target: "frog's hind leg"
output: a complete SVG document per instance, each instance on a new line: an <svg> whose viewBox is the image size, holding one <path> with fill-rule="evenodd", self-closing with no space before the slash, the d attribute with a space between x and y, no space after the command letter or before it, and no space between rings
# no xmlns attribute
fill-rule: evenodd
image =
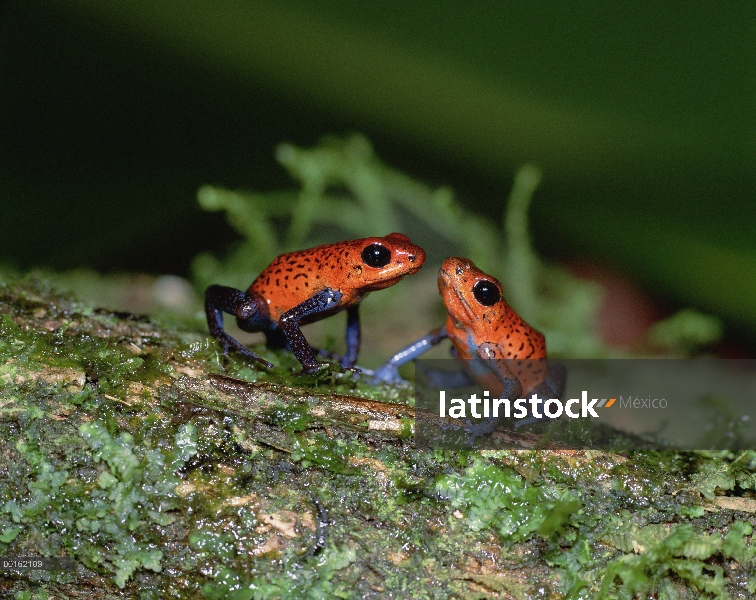
<svg viewBox="0 0 756 600"><path fill-rule="evenodd" d="M339 362L343 368L352 368L356 363L361 341L361 333L358 309L359 305L357 304L347 309L346 343L347 349L346 353Z"/></svg>
<svg viewBox="0 0 756 600"><path fill-rule="evenodd" d="M544 380L526 395L535 394L544 400L551 399L561 399L565 389L567 372L565 366L560 363L549 363L547 375ZM547 422L557 417L549 417L544 414L540 417L533 416L518 420L514 424L514 429L527 425L542 422Z"/></svg>
<svg viewBox="0 0 756 600"><path fill-rule="evenodd" d="M478 423L473 423L468 420L466 429L469 435L467 443L471 448L474 445L476 438L491 435L499 426L504 424L506 418L502 415L497 416L491 416ZM516 377L508 376L502 377L503 389L500 398L517 398L521 396L522 392L522 387L520 382Z"/></svg>
<svg viewBox="0 0 756 600"><path fill-rule="evenodd" d="M541 386L547 387L542 392L546 398L550 398L561 399L566 387L567 370L564 364L549 361L548 366L548 374Z"/></svg>
<svg viewBox="0 0 756 600"><path fill-rule="evenodd" d="M358 310L358 304L347 309L346 343L347 349L343 356L331 351L310 346L313 352L330 360L339 363L344 369L352 369L359 372L359 369L353 369L356 362L360 346L361 338L361 334Z"/></svg>
<svg viewBox="0 0 756 600"><path fill-rule="evenodd" d="M223 324L223 312L235 316L240 327L248 331L260 331L268 325L269 319L267 305L262 299L233 288L217 285L212 285L205 292L205 310L210 333L219 341L224 355L233 350L270 368L272 364L256 355L224 331Z"/></svg>

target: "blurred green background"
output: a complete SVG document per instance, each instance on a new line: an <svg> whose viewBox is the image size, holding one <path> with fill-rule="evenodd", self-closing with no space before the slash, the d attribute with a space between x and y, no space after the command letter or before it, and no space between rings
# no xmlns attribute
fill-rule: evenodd
<svg viewBox="0 0 756 600"><path fill-rule="evenodd" d="M205 249L222 254L236 236L220 213L201 213L195 193L203 183L265 191L293 185L272 154L282 140L308 147L325 134L360 131L370 138L383 161L433 185L451 185L462 202L479 214L499 219L516 168L525 161L541 165L545 178L532 206L532 228L537 251L557 260L586 257L626 273L671 305L694 306L725 318L730 334L753 347L756 336L756 68L756 7L751 3L632 4L626 6L593 2L430 2L322 0L240 2L162 1L5 0L0 13L0 260L22 269L41 266L62 270L86 265L102 272L135 271L188 275L192 257Z"/></svg>

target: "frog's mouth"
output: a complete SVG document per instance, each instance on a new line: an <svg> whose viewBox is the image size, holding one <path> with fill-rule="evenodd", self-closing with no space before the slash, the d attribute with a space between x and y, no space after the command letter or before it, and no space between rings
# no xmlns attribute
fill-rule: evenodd
<svg viewBox="0 0 756 600"><path fill-rule="evenodd" d="M456 299L466 312L468 319L473 317L474 313L472 308L464 297L452 283L452 277L442 267L439 272L443 285L442 296L448 312L453 319L457 319L457 315L451 313L457 313L456 306L450 301L452 298Z"/></svg>
<svg viewBox="0 0 756 600"><path fill-rule="evenodd" d="M382 279L364 287L365 292L376 291L390 287L398 283L407 276L415 272L416 271L405 271L390 278Z"/></svg>
<svg viewBox="0 0 756 600"><path fill-rule="evenodd" d="M398 268L402 269L402 274L400 278L409 275L417 273L424 265L424 256L422 260L418 260L414 254L405 258L398 266Z"/></svg>

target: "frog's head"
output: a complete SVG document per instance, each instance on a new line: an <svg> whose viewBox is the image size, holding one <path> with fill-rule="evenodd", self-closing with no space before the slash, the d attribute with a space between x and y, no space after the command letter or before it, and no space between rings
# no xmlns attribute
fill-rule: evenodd
<svg viewBox="0 0 756 600"><path fill-rule="evenodd" d="M408 237L400 233L392 233L384 237L372 237L353 241L350 259L353 269L358 272L362 288L366 291L374 291L388 287L396 283L406 276L418 272L423 265L426 257L424 249L413 244Z"/></svg>
<svg viewBox="0 0 756 600"><path fill-rule="evenodd" d="M469 259L453 257L448 257L444 261L439 272L438 282L439 290L448 313L457 326L466 329L477 323L494 323L508 307L502 296L502 286L498 280L480 270Z"/></svg>

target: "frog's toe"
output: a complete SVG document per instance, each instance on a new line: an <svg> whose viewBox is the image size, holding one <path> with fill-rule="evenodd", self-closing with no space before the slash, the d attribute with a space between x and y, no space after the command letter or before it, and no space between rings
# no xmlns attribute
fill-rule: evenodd
<svg viewBox="0 0 756 600"><path fill-rule="evenodd" d="M376 369L370 382L373 385L377 385L383 383L394 385L407 384L407 381L400 377L398 368L389 364Z"/></svg>
<svg viewBox="0 0 756 600"><path fill-rule="evenodd" d="M497 428L500 420L498 418L490 417L485 421L474 424L468 420L466 422L466 429L469 435L468 442L469 445L473 445L477 438L491 435Z"/></svg>
<svg viewBox="0 0 756 600"><path fill-rule="evenodd" d="M356 359L353 357L343 356L338 362L343 368L350 369L354 367L356 363Z"/></svg>
<svg viewBox="0 0 756 600"><path fill-rule="evenodd" d="M329 362L314 361L307 365L303 365L302 371L296 372L292 374L295 376L300 376L318 374L323 372L327 370L331 370L335 368L340 369L342 367Z"/></svg>
<svg viewBox="0 0 756 600"><path fill-rule="evenodd" d="M258 356L248 349L243 345L229 336L218 339L224 356L228 356L229 351L232 350L242 355L259 363L267 368L274 368L273 364Z"/></svg>
<svg viewBox="0 0 756 600"><path fill-rule="evenodd" d="M247 356L251 358L266 368L270 369L275 368L273 364L258 356L250 352Z"/></svg>
<svg viewBox="0 0 756 600"><path fill-rule="evenodd" d="M258 356L242 346L243 349L236 349L239 353L248 358L269 369L273 368L274 366L273 364Z"/></svg>

